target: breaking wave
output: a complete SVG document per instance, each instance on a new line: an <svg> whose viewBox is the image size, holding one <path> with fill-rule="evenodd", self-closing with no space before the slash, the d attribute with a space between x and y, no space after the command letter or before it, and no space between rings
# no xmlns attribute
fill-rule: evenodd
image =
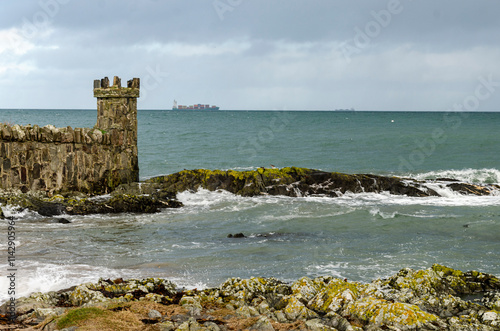
<svg viewBox="0 0 500 331"><path fill-rule="evenodd" d="M432 171L418 174L414 174L410 173L404 176L412 178L419 180L434 180L442 178L452 179L463 182L479 184L496 184L500 183L500 170L492 168L478 169L470 169L454 170L446 170Z"/></svg>

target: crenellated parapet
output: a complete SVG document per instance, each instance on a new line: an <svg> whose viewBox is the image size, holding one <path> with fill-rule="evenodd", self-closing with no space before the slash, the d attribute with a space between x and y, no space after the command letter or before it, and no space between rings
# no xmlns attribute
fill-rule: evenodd
<svg viewBox="0 0 500 331"><path fill-rule="evenodd" d="M94 128L57 128L51 125L40 127L36 125L19 126L0 123L0 188L5 189L19 189L24 192L31 191L45 191L52 193L75 191L93 194L101 194L109 192L121 184L139 181L139 175L137 141L137 99L140 93L140 82L138 77L128 81L127 87L121 87L121 79L115 76L112 87L108 84L110 79L106 78L94 81L94 95L97 99L97 122Z"/></svg>
<svg viewBox="0 0 500 331"><path fill-rule="evenodd" d="M114 128L137 131L137 99L140 95L140 82L139 78L135 78L127 82L127 87L122 87L120 78L115 76L112 84L114 85L110 86L108 77L94 81L94 95L97 99L97 106L98 114L96 127L105 130Z"/></svg>

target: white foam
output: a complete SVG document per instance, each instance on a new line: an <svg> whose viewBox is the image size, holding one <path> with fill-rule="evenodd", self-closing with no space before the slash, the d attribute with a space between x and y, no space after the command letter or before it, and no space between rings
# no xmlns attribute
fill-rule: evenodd
<svg viewBox="0 0 500 331"><path fill-rule="evenodd" d="M349 268L348 267L347 263L328 263L330 264L326 264L318 265L313 267L315 271L308 273L312 276L321 275L325 275L334 277L339 278L344 278L344 275L342 269L346 270Z"/></svg>
<svg viewBox="0 0 500 331"><path fill-rule="evenodd" d="M2 205L2 209L4 213L5 217L11 217L16 219L23 218L23 219L30 218L39 218L40 216L39 214L34 212L27 209L21 209L17 206L7 205Z"/></svg>
<svg viewBox="0 0 500 331"><path fill-rule="evenodd" d="M446 178L455 179L459 181L470 183L479 183L496 184L500 183L500 170L492 168L474 169L469 168L467 169L457 170L453 169L449 170L443 170L433 171L417 174L413 174L411 173L403 175L406 177L414 178L418 180L425 180L441 178Z"/></svg>
<svg viewBox="0 0 500 331"><path fill-rule="evenodd" d="M279 205L290 209L296 207L297 202L312 203L323 205L342 207L334 211L334 215L339 215L349 213L357 209L373 206L415 206L419 205L432 206L500 206L500 192L492 191L492 195L485 196L463 195L446 187L446 183L435 182L437 183L425 183L423 187L435 190L442 196L418 197L412 197L404 195L393 195L388 192L374 193L357 193L347 192L337 197L303 197L269 196L243 197L221 190L213 192L203 189L193 192L185 192L179 193L178 197L187 208L183 212L196 212L200 210L241 211L259 207L263 205ZM290 215L269 217L273 219L285 219ZM397 215L379 215L385 218L391 218ZM330 209L327 213L333 213Z"/></svg>
<svg viewBox="0 0 500 331"><path fill-rule="evenodd" d="M369 212L372 216L378 216L382 218L383 219L392 219L398 216L398 215L402 215L400 213L396 211L392 212L384 212L379 209L380 208L372 208L374 209L370 209Z"/></svg>
<svg viewBox="0 0 500 331"><path fill-rule="evenodd" d="M204 189L200 188L195 192L187 191L181 192L177 194L177 199L182 202L186 206L197 206L206 207L217 204L221 201L228 200L237 200L237 196L227 191L222 190L216 191L211 191Z"/></svg>
<svg viewBox="0 0 500 331"><path fill-rule="evenodd" d="M451 190L450 188L446 187L446 185L442 183L435 183L427 182L429 183L424 183L422 184L423 188L426 188L434 191L440 195L441 197L450 198L458 198L462 196L459 192Z"/></svg>
<svg viewBox="0 0 500 331"><path fill-rule="evenodd" d="M21 263L17 264L15 291L16 291L16 298L27 296L35 292L43 292L54 291L89 282L96 282L100 277L109 278L142 278L138 271L128 270L119 270L103 267L84 265L71 265L41 264L34 261L29 263ZM9 280L7 277L7 264L0 265L0 289L7 289L9 286ZM10 298L7 291L4 290L0 292L0 304L6 301Z"/></svg>

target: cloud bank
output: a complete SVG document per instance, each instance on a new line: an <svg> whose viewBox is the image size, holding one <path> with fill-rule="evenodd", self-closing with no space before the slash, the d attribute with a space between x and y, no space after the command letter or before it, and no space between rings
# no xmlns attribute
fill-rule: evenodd
<svg viewBox="0 0 500 331"><path fill-rule="evenodd" d="M0 18L0 108L95 108L91 89L93 80L105 76L119 75L123 79L141 77L143 94L139 104L142 109L169 109L176 98L181 104L200 103L218 104L223 109L296 110L325 110L353 107L360 110L447 110L474 93L481 79L489 80L494 91L473 110L500 110L500 68L497 63L500 55L500 24L495 15L500 11L500 1L416 1L406 0L366 1L230 0L208 0L180 1L146 0L141 2L129 0L79 1L73 0L41 0L37 2L3 2Z"/></svg>

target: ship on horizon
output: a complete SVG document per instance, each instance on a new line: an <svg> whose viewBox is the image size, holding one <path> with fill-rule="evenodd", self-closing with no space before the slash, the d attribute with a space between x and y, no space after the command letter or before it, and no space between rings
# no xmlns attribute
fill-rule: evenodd
<svg viewBox="0 0 500 331"><path fill-rule="evenodd" d="M172 110L218 110L221 108L219 107L214 105L204 104L197 104L186 106L188 105L178 105L176 100L174 100Z"/></svg>

